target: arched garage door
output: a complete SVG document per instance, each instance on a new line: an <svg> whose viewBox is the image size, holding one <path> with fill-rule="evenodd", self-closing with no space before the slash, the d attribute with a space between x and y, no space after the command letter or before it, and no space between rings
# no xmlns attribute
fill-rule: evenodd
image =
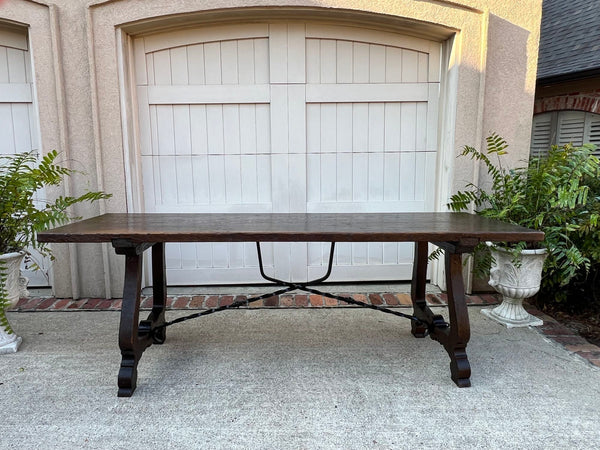
<svg viewBox="0 0 600 450"><path fill-rule="evenodd" d="M301 212L424 211L433 209L441 46L438 42L362 28L305 23L262 23L195 28L139 37L134 42L140 140L141 192L145 212ZM167 258L169 284L193 284L260 281L254 245L233 243L204 244L169 244ZM333 280L410 279L412 244L344 243L338 245ZM263 244L268 271L280 277L301 280L320 274L328 252L328 244Z"/></svg>

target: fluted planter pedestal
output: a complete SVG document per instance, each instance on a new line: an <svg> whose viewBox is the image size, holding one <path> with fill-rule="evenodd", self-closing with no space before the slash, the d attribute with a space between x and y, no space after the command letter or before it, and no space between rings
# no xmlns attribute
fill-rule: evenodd
<svg viewBox="0 0 600 450"><path fill-rule="evenodd" d="M24 287L23 278L20 274L20 266L25 253L18 252L5 254L0 255L0 259L3 263L0 269L3 270L5 278L4 289L6 298L8 301L8 308L16 305L22 293L27 291ZM23 339L18 336L7 326L0 323L0 354L13 353L17 351ZM6 314L3 309L0 313L0 320Z"/></svg>
<svg viewBox="0 0 600 450"><path fill-rule="evenodd" d="M547 254L546 249L524 250L519 257L519 264L514 264L512 253L488 243L490 247L494 261L493 265L490 271L490 285L503 296L502 304L494 308L481 310L482 314L508 327L542 326L543 321L527 312L523 306L523 300L534 295L539 291L543 266Z"/></svg>

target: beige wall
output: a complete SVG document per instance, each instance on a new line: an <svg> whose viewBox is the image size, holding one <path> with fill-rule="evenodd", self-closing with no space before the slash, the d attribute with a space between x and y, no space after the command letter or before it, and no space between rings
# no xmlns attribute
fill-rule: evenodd
<svg viewBox="0 0 600 450"><path fill-rule="evenodd" d="M40 118L43 150L58 148L86 169L87 177L78 176L66 190L75 194L86 188L103 189L113 194L113 198L102 205L80 208L79 213L88 217L103 212L123 212L134 199L127 197L125 168L135 131L128 99L127 81L129 37L144 32L198 23L277 18L306 18L312 20L360 23L446 41L448 64L440 106L440 156L438 175L438 208L442 209L449 194L469 181L479 182L479 169L464 161L456 161L454 156L464 144L480 147L488 133L497 132L509 140L513 160L525 159L528 154L533 106L542 0L524 0L517 2L498 0L411 1L407 0L374 1L368 0L179 0L122 0L102 1L58 0L52 1L9 0L0 6L0 19L21 24L29 28ZM54 287L57 296L121 296L122 263L109 246L81 245L77 246L59 246L54 273Z"/></svg>

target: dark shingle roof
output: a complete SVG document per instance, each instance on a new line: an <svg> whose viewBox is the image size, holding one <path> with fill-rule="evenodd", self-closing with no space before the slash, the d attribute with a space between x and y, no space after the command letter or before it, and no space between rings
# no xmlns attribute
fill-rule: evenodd
<svg viewBox="0 0 600 450"><path fill-rule="evenodd" d="M600 0L544 0L541 29L540 47L537 79L560 76L600 68Z"/></svg>

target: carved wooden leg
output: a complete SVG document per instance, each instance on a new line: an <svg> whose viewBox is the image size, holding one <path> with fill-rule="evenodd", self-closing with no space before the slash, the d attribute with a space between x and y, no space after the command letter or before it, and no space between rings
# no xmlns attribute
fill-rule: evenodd
<svg viewBox="0 0 600 450"><path fill-rule="evenodd" d="M126 259L125 268L125 275L119 334L119 345L121 352L122 360L118 376L118 397L130 397L136 389L137 375L137 367L143 352L152 342L148 333L140 333L139 326L139 313L142 271L142 255L147 245L126 245L122 243L113 243L116 253L125 255Z"/></svg>
<svg viewBox="0 0 600 450"><path fill-rule="evenodd" d="M466 353L466 349L470 336L470 326L468 312L465 297L462 273L462 260L461 253L454 253L446 250L445 262L447 290L450 324L448 338L443 343L451 359L450 366L452 380L460 387L467 387L471 385L470 381L471 369Z"/></svg>
<svg viewBox="0 0 600 450"><path fill-rule="evenodd" d="M413 270L411 286L411 298L413 305L413 314L419 318L424 317L427 308L426 301L426 278L428 251L428 242L415 242L415 246ZM424 338L427 334L427 325L413 321L411 323L411 331L414 336L418 338Z"/></svg>
<svg viewBox="0 0 600 450"><path fill-rule="evenodd" d="M157 243L152 246L152 263L153 285L153 307L151 312L147 319L151 324L151 328L165 323L165 310L167 293L165 271L165 243ZM166 339L166 328L162 327L155 331L152 336L154 344L163 344Z"/></svg>

